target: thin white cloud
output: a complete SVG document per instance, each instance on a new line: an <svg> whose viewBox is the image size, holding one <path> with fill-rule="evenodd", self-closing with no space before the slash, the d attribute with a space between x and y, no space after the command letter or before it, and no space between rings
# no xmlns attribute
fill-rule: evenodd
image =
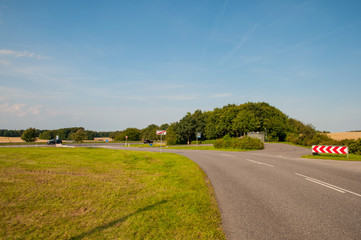
<svg viewBox="0 0 361 240"><path fill-rule="evenodd" d="M3 59L0 59L0 65L3 65L7 67L11 65L12 64L8 61Z"/></svg>
<svg viewBox="0 0 361 240"><path fill-rule="evenodd" d="M158 99L172 101L180 101L189 100L193 100L197 98L197 96L193 95L172 95L170 96L161 96L157 97Z"/></svg>
<svg viewBox="0 0 361 240"><path fill-rule="evenodd" d="M324 32L318 35L312 36L311 38L305 39L291 46L290 46L283 50L283 51L288 50L289 47L296 47L305 45L310 44L315 41L317 41L339 33L348 29L351 29L360 25L361 25L361 22L354 22L354 23L344 26L334 29L330 31Z"/></svg>
<svg viewBox="0 0 361 240"><path fill-rule="evenodd" d="M230 93L219 93L221 94L216 94L210 97L213 98L223 98L232 96L232 94Z"/></svg>
<svg viewBox="0 0 361 240"><path fill-rule="evenodd" d="M0 94L3 98L5 100L15 101L17 99L34 99L39 97L35 96L33 92L16 87L14 88L10 87L6 87L0 86Z"/></svg>
<svg viewBox="0 0 361 240"><path fill-rule="evenodd" d="M42 59L47 58L47 57L36 54L32 52L26 51L16 51L8 49L0 49L0 56L9 56L17 58L23 57L30 58Z"/></svg>
<svg viewBox="0 0 361 240"><path fill-rule="evenodd" d="M208 48L209 43L212 41L219 26L222 20L227 7L229 1L227 0L225 0L223 4L223 6L221 11L216 18L211 34L204 46L202 51L201 60L206 55Z"/></svg>
<svg viewBox="0 0 361 240"><path fill-rule="evenodd" d="M15 104L3 103L5 104L0 104L0 115L3 116L12 116L23 117L30 114L32 115L36 115L40 114L41 110L41 106L39 105L33 106L29 106L25 104L21 104L17 103Z"/></svg>
<svg viewBox="0 0 361 240"><path fill-rule="evenodd" d="M222 65L228 60L244 45L252 36L252 35L261 23L260 21L259 23L255 24L252 28L241 37L241 39L227 55L223 57L224 58L220 61L219 65Z"/></svg>

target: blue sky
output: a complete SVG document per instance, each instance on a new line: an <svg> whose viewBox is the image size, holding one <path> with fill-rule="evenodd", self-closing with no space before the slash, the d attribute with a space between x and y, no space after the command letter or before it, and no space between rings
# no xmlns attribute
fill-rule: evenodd
<svg viewBox="0 0 361 240"><path fill-rule="evenodd" d="M144 128L150 124L172 123L179 120L187 113L199 109L206 111L229 104L264 101L278 108L289 116L313 125L319 130L337 131L361 130L361 1L235 1L109 1L38 1L0 0L0 128L11 129L24 129L31 127L50 129L78 126L97 131L122 130L128 127Z"/></svg>

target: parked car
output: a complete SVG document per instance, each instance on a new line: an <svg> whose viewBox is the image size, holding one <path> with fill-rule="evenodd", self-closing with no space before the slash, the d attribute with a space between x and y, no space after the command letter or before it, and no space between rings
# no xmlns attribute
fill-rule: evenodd
<svg viewBox="0 0 361 240"><path fill-rule="evenodd" d="M152 140L146 139L142 142L144 142L144 144L152 144L154 142Z"/></svg>
<svg viewBox="0 0 361 240"><path fill-rule="evenodd" d="M52 139L47 142L48 145L53 144L62 144L62 140L60 139Z"/></svg>

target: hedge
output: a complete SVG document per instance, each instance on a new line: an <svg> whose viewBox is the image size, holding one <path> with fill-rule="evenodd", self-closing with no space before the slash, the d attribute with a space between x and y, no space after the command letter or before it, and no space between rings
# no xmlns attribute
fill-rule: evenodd
<svg viewBox="0 0 361 240"><path fill-rule="evenodd" d="M262 141L255 138L245 137L243 138L234 138L228 139L230 138L220 139L216 140L213 145L217 149L238 149L255 150L259 150L264 149L264 145Z"/></svg>

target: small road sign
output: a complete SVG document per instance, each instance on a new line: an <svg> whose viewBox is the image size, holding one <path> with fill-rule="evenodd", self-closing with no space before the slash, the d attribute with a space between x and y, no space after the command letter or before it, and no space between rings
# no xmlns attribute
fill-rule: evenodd
<svg viewBox="0 0 361 240"><path fill-rule="evenodd" d="M156 130L156 134L159 135L166 135L166 130Z"/></svg>
<svg viewBox="0 0 361 240"><path fill-rule="evenodd" d="M201 133L197 133L197 138L201 138Z"/></svg>

